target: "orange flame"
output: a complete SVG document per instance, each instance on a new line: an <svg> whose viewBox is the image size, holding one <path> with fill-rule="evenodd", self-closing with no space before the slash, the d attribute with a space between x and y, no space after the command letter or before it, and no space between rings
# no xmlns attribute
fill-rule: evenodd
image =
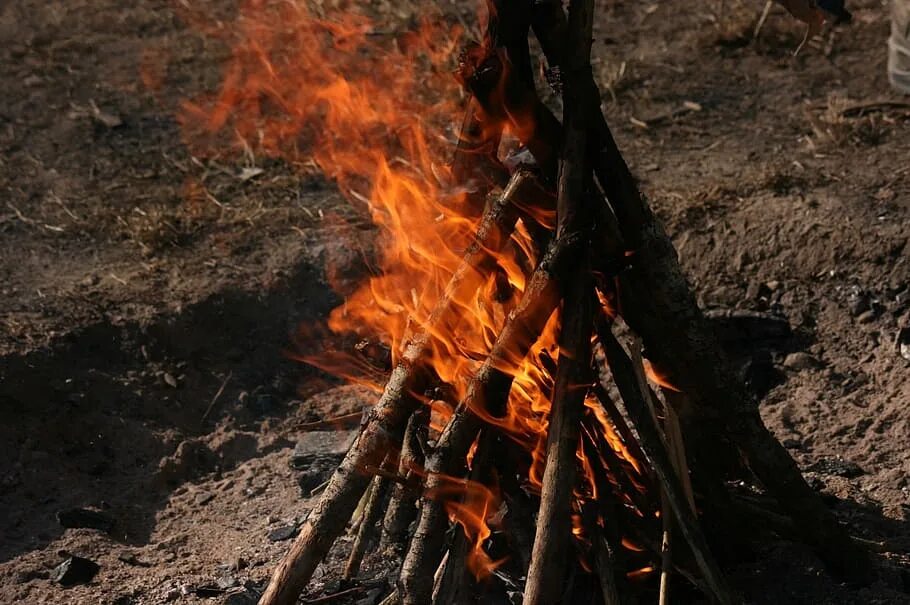
<svg viewBox="0 0 910 605"><path fill-rule="evenodd" d="M656 384L664 388L678 393L683 392L679 388L672 384L667 377L660 372L647 360L643 360L643 365L647 378Z"/></svg>
<svg viewBox="0 0 910 605"><path fill-rule="evenodd" d="M479 212L465 188L454 182L449 167L465 99L452 73L463 33L459 27L423 20L413 33L386 34L357 9L315 12L302 0L243 0L233 21L215 24L205 16L183 11L185 17L207 35L223 39L231 50L218 92L183 103L179 117L187 145L196 157L222 155L227 149L255 157L280 158L300 168L316 166L378 229L374 275L331 312L326 325L331 335L309 325L297 339L313 348L340 334L384 343L395 365L410 337L423 329L430 332L429 366L448 388L444 401L427 397L433 429L440 430L451 415L453 403L463 400L470 380L528 282L527 268L536 265L536 252L528 228L520 221L503 251L494 253L496 269L491 275L472 273L446 320L430 326L427 321L475 233ZM560 314L555 311L527 357L500 369L515 378L504 416L495 418L485 409L471 410L528 450L532 460L528 478L532 491L541 487ZM491 560L482 547L491 534L489 519L500 507L498 491L474 482L448 477L432 497L444 499L448 514L463 528L473 547L467 565L479 577L487 577L501 562ZM320 345L320 355L298 354L297 358L344 378L380 390L384 371L364 356L325 351ZM607 420L600 420L609 445L641 473L640 463L631 456ZM592 497L598 497L590 464L579 449ZM529 126L510 114L506 126L518 132ZM553 212L538 212L534 217L552 227ZM496 295L505 287L513 292L511 304ZM159 84L154 72L146 69L149 84Z"/></svg>
<svg viewBox="0 0 910 605"><path fill-rule="evenodd" d="M493 560L484 549L484 545L492 533L489 523L491 517L497 513L502 503L498 492L478 482L442 475L437 475L443 485L425 495L430 498L443 500L446 510L452 520L462 526L465 535L471 545L466 562L467 567L479 581L490 576L507 559Z"/></svg>

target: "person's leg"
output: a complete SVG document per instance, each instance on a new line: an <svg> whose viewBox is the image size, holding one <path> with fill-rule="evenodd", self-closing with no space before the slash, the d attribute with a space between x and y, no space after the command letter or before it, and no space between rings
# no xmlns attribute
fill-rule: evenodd
<svg viewBox="0 0 910 605"><path fill-rule="evenodd" d="M892 0L892 13L891 36L889 42L889 57L888 66L889 80L894 90L910 95L910 0Z"/></svg>

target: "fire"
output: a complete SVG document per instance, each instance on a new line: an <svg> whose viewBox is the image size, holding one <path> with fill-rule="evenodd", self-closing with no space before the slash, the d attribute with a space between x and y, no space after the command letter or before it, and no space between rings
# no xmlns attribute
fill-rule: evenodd
<svg viewBox="0 0 910 605"><path fill-rule="evenodd" d="M478 580L482 580L488 577L500 566L504 563L506 559L493 560L484 549L484 545L493 533L489 521L499 510L501 502L498 491L490 488L479 482L441 475L442 487L426 495L431 498L438 498L444 501L446 510L452 520L460 525L471 546L467 556L466 565Z"/></svg>
<svg viewBox="0 0 910 605"><path fill-rule="evenodd" d="M654 367L648 360L642 360L647 378L656 384L668 390L679 393L682 392L679 388L672 384L668 378Z"/></svg>
<svg viewBox="0 0 910 605"><path fill-rule="evenodd" d="M473 274L466 295L456 299L448 320L430 326L427 321L474 235L480 211L465 188L454 184L449 166L466 100L453 74L455 58L464 41L462 28L439 21L422 20L412 34L388 34L355 10L316 13L299 1L245 0L232 23L210 24L204 16L184 11L184 16L208 35L222 39L231 49L218 92L183 103L180 116L186 143L197 158L223 154L227 147L248 156L280 158L304 170L313 166L334 183L356 209L368 215L377 228L376 273L332 311L324 328L308 326L298 341L321 344L339 336L384 344L390 352L390 363L396 364L408 339L418 331L429 330L432 337L428 365L446 386L445 395L423 401L432 408L432 427L439 432L467 391L468 384L524 289L538 254L527 225L520 221L503 251L495 254L496 270L489 275ZM531 492L541 488L559 325L557 310L526 358L501 368L515 379L504 415L495 417L484 408L472 412L527 449L531 459L528 481ZM487 577L502 561L493 561L483 549L492 532L488 521L500 508L498 489L456 478L446 478L444 488L429 496L444 499L450 517L461 525L472 546L467 565L478 578ZM385 370L362 356L321 351L297 353L298 358L344 378L381 391ZM642 475L641 464L629 452L600 407L588 402L611 449ZM579 462L588 485L584 498L598 498L592 465L579 445ZM552 227L553 213L538 213L536 219ZM573 519L579 538L583 533L580 517ZM523 128L513 115L506 127Z"/></svg>

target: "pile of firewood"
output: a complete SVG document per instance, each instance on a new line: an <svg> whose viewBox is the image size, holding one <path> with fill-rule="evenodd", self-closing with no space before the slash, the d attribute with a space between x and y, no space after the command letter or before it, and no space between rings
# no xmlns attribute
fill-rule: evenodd
<svg viewBox="0 0 910 605"><path fill-rule="evenodd" d="M386 601L415 605L487 602L483 594L496 588L469 561L469 552L488 548L490 560L506 558L525 605L564 603L623 603L636 590L629 578L653 569L664 601L671 578L677 576L719 604L738 601L716 558L749 543L748 525L759 522L811 545L836 573L861 581L870 573L869 561L806 482L791 457L762 424L755 401L724 358L682 274L672 244L641 195L600 110L600 96L591 71L593 0L570 0L567 16L560 1L495 1L490 8L485 40L463 52L458 76L471 97L452 173L473 186L473 202L482 213L475 238L422 331L411 337L382 395L259 602L266 605L292 605L357 510L362 511L345 575L355 579L368 546L376 542L403 557L396 589ZM519 220L529 227L542 254L521 295L442 432L432 436L427 427L428 411L420 397L436 380L424 363L432 345L433 326L448 321L472 274L495 270L495 253L505 245ZM515 368L528 354L554 310L560 312L559 355L555 361L540 491L527 490L529 453L502 434L494 420L505 415ZM500 494L499 514L499 536L473 544L465 531L451 531L450 504L470 505L469 490L449 490L452 483L496 487ZM532 30L546 58L548 79L563 97L561 121L537 97L528 33ZM534 159L509 173L497 155L503 129L515 134ZM730 487L734 480L758 488L761 498L746 498Z"/></svg>

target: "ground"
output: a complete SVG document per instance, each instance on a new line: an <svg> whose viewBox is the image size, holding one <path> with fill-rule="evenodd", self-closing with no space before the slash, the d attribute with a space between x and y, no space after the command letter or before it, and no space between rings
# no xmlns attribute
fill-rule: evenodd
<svg viewBox="0 0 910 605"><path fill-rule="evenodd" d="M225 598L215 584L260 586L289 543L269 540L270 531L295 523L313 503L290 464L300 423L359 410L371 400L368 392L340 385L283 355L296 324L323 316L342 299L326 285L327 266L339 284L365 274L358 250L369 247L373 233L367 224L323 220L327 213L344 214L347 202L324 180L254 156L198 159L187 153L175 115L180 100L216 86L226 51L178 17L179 2L25 1L0 3L0 457L0 602L107 603L213 602ZM604 92L604 107L622 148L678 247L682 264L705 309L768 311L786 318L792 334L769 342L730 344L749 363L764 418L853 534L868 541L884 569L872 587L850 588L829 577L812 553L787 542L770 545L757 561L730 570L748 601L758 603L910 603L910 380L910 361L900 355L894 339L910 320L910 100L890 94L886 78L887 6L867 0L850 4L855 19L792 56L802 37L802 27L775 7L756 38L752 37L762 2L659 3L603 1L595 30L595 71ZM64 589L48 579L63 551L88 557L102 566L92 583ZM101 509L117 523L111 531L61 528L55 513L73 507ZM231 16L231 1L206 3L212 24ZM472 8L453 3L442 10L471 19Z"/></svg>

